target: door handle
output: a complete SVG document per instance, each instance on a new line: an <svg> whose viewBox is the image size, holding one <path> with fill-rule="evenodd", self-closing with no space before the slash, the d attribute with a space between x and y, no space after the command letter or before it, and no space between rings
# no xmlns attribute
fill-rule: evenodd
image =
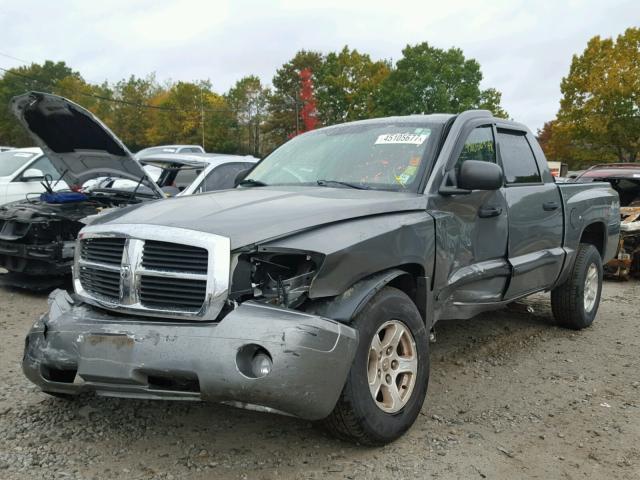
<svg viewBox="0 0 640 480"><path fill-rule="evenodd" d="M502 211L502 208L498 207L490 206L483 206L479 208L478 212L478 216L481 218L486 218L495 217L501 215Z"/></svg>
<svg viewBox="0 0 640 480"><path fill-rule="evenodd" d="M559 208L559 206L558 202L552 201L548 202L543 203L543 209L546 211L551 211L555 210Z"/></svg>

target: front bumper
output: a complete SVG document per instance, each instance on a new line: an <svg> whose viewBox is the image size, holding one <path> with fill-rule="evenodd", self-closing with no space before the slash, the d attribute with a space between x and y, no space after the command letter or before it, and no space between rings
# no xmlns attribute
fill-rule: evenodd
<svg viewBox="0 0 640 480"><path fill-rule="evenodd" d="M71 394L93 392L98 395L155 399L213 401L288 414L311 420L324 418L331 412L341 392L354 356L357 343L357 334L354 329L329 319L296 311L272 307L255 302L245 302L216 323L196 322L158 322L132 316L114 315L76 300L60 289L50 295L50 311L34 324L27 336L23 361L23 370L26 376L44 391ZM260 378L251 378L240 372L238 362L247 345L256 345L266 350L272 358L272 368L269 374Z"/></svg>

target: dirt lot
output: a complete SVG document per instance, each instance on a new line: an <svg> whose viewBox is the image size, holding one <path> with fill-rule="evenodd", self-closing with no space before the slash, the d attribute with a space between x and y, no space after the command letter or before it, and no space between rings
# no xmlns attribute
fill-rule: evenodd
<svg viewBox="0 0 640 480"><path fill-rule="evenodd" d="M526 301L536 312L528 315L523 305L468 321L451 322L439 325L436 343L432 345L432 373L427 402L415 426L400 441L381 449L364 448L336 441L304 421L212 405L90 398L69 402L43 395L22 376L19 364L24 335L33 320L46 309L46 296L0 289L0 327L4 337L0 355L0 479L95 478L149 479L208 478L278 479L283 478L363 478L512 479L516 478L567 479L598 478L639 479L640 471L640 283L607 283L598 317L592 329L577 333L553 327L547 296L537 296Z"/></svg>

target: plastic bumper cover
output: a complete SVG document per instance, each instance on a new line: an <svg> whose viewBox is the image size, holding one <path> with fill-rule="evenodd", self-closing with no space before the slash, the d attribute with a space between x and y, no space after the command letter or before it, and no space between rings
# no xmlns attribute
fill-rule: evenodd
<svg viewBox="0 0 640 480"><path fill-rule="evenodd" d="M348 326L322 317L291 310L271 307L255 302L245 302L216 323L158 322L131 316L117 316L75 300L62 290L55 290L50 297L50 311L34 324L27 337L23 365L24 374L44 391L71 394L94 391L97 395L156 399L213 401L288 414L311 420L324 418L331 412L341 392L358 344L356 331ZM272 360L271 370L265 377L253 378L241 373L238 361L246 346L259 347L267 351Z"/></svg>

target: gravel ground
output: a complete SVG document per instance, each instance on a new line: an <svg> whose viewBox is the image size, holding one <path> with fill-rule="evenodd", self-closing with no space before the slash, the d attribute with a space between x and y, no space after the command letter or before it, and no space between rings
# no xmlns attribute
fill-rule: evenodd
<svg viewBox="0 0 640 480"><path fill-rule="evenodd" d="M46 296L0 289L0 328L4 335L0 358L0 479L147 479L214 478L228 479L366 478L509 479L520 478L563 479L593 478L640 479L640 341L639 330L640 282L606 283L598 318L592 328L577 333L554 327L547 295L534 296L522 304L468 321L452 321L438 325L436 343L432 345L432 372L427 401L414 427L400 440L381 449L364 448L334 440L308 423L296 419L239 410L224 406L85 397L69 402L42 394L23 377L20 366L24 335L33 320L46 310ZM532 315L526 312L527 304L536 310Z"/></svg>

